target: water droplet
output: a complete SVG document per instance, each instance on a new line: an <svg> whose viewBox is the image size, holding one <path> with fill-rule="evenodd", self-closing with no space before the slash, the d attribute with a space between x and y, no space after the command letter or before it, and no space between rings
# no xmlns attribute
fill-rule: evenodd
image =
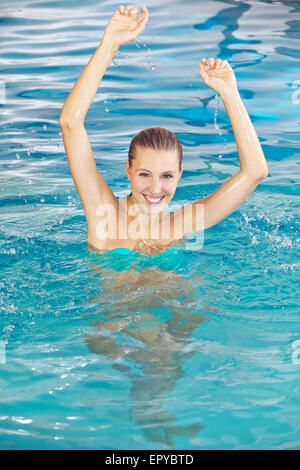
<svg viewBox="0 0 300 470"><path fill-rule="evenodd" d="M147 46L144 42L139 39L137 39L135 43L138 48L140 48L140 46L143 46L145 50L145 56L148 64L152 71L156 69L156 66L152 63L151 58L151 54L150 56L151 51L149 47L148 49Z"/></svg>
<svg viewBox="0 0 300 470"><path fill-rule="evenodd" d="M219 97L218 93L215 97L215 103L214 108L215 106L214 119L214 126L220 136L224 135L222 131L218 124L217 120L219 104ZM226 146L226 137L224 136L223 151L225 150ZM221 159L223 156L223 154L219 154L218 159Z"/></svg>
<svg viewBox="0 0 300 470"><path fill-rule="evenodd" d="M216 130L218 131L219 135L222 135L222 132L217 122L218 109L219 103L219 95L216 95L215 98L215 104L214 121L214 125Z"/></svg>

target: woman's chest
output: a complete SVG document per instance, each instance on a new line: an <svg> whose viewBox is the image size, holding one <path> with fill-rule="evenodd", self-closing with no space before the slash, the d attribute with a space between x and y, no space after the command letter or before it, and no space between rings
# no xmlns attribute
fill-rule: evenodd
<svg viewBox="0 0 300 470"><path fill-rule="evenodd" d="M144 219L130 216L126 213L116 213L117 217L113 226L112 220L104 220L103 218L95 222L92 227L88 227L87 242L94 248L101 251L108 251L119 248L125 248L133 251L137 251L144 254L156 254L165 251L168 247L178 243L177 237L174 237L174 222L168 213L162 213L158 218L151 220L146 224Z"/></svg>

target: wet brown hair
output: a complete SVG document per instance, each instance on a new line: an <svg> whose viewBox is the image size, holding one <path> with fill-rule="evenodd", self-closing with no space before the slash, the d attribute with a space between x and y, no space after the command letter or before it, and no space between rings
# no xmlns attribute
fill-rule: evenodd
<svg viewBox="0 0 300 470"><path fill-rule="evenodd" d="M177 151L178 155L179 166L179 170L181 170L182 160L182 146L178 138L175 134L168 130L164 128L158 127L153 127L142 130L138 133L132 140L129 147L128 156L129 166L132 167L132 161L135 157L138 148L148 148L156 150Z"/></svg>

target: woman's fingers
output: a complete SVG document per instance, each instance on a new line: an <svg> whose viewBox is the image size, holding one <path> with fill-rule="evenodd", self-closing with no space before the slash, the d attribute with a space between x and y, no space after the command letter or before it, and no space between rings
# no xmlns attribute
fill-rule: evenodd
<svg viewBox="0 0 300 470"><path fill-rule="evenodd" d="M210 68L212 68L214 64L214 59L213 58L209 58L208 60L208 64Z"/></svg>
<svg viewBox="0 0 300 470"><path fill-rule="evenodd" d="M208 65L207 62L206 58L202 58L201 62L200 63L200 74L204 81L205 83L208 77L207 73L206 73Z"/></svg>
<svg viewBox="0 0 300 470"><path fill-rule="evenodd" d="M135 8L131 5L130 5L126 7L124 13L125 16L130 16L130 10Z"/></svg>
<svg viewBox="0 0 300 470"><path fill-rule="evenodd" d="M121 14L124 14L125 8L123 5L119 5L117 9L117 12Z"/></svg>
<svg viewBox="0 0 300 470"><path fill-rule="evenodd" d="M144 22L142 21L147 21L148 19L148 9L144 6L142 6L142 14L140 18L139 23L140 21Z"/></svg>
<svg viewBox="0 0 300 470"><path fill-rule="evenodd" d="M140 11L140 9L138 8L131 8L129 12L130 16L135 18L139 15Z"/></svg>
<svg viewBox="0 0 300 470"><path fill-rule="evenodd" d="M230 66L227 60L223 60L223 61L219 58L218 57L215 61L213 58L209 58L207 61L206 58L202 58L200 63L200 67L206 66L207 67L210 69L221 69L225 68L230 67Z"/></svg>
<svg viewBox="0 0 300 470"><path fill-rule="evenodd" d="M216 59L215 63L215 67L218 69L220 66L222 62L221 59L217 58L219 59Z"/></svg>
<svg viewBox="0 0 300 470"><path fill-rule="evenodd" d="M140 14L140 10L138 7L134 7L131 5L124 7L123 5L119 5L116 11L126 16L132 17L136 17Z"/></svg>
<svg viewBox="0 0 300 470"><path fill-rule="evenodd" d="M134 29L134 32L136 32L139 34L142 32L145 26L148 19L148 11L146 7L144 6L142 6L142 14L139 20L138 21L137 25Z"/></svg>

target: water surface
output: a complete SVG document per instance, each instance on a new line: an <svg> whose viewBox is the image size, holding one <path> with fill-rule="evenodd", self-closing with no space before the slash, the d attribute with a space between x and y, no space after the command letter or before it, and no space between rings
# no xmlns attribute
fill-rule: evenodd
<svg viewBox="0 0 300 470"><path fill-rule="evenodd" d="M230 62L238 80L239 90L259 136L268 162L269 175L246 201L225 220L205 231L203 247L198 238L153 257L119 249L102 255L89 252L86 245L86 222L66 160L58 119L64 101L100 41L103 30L118 4L113 2L20 0L1 5L1 49L0 244L0 336L2 356L0 366L0 449L300 449L299 409L300 337L298 300L299 272L299 170L299 1L148 1L149 21L139 41L121 48L108 69L86 118L86 126L98 167L118 198L130 193L124 167L130 140L140 129L162 125L176 133L184 147L184 171L173 203L181 206L210 194L240 168L231 125L220 100L218 106L214 92L206 87L198 74L201 57L220 57Z"/></svg>

